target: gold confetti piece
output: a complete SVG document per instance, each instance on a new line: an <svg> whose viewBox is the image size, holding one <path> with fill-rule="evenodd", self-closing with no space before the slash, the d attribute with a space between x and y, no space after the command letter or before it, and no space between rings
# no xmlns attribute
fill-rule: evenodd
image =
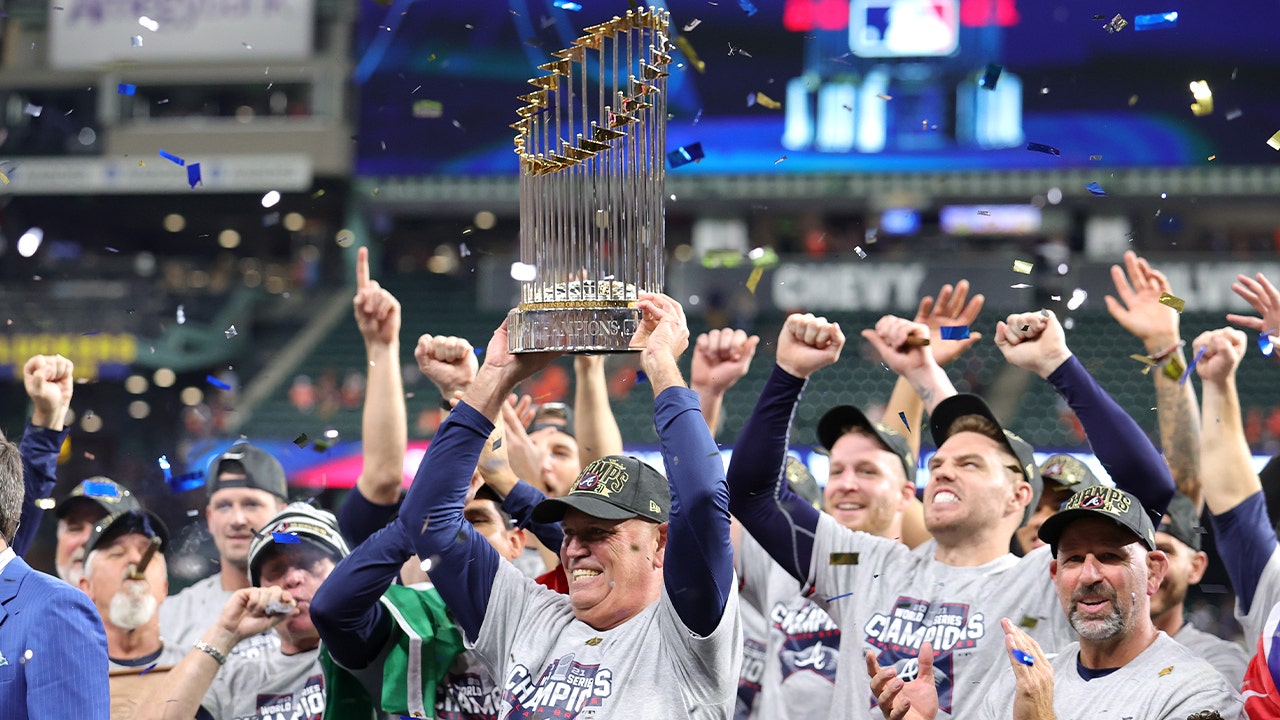
<svg viewBox="0 0 1280 720"><path fill-rule="evenodd" d="M1169 666L1160 670L1158 674L1161 678L1168 675L1171 674L1174 669L1174 666Z"/></svg>
<svg viewBox="0 0 1280 720"><path fill-rule="evenodd" d="M783 106L781 103L770 98L763 93L757 92L755 95L756 102L761 105L769 109L779 109Z"/></svg>
<svg viewBox="0 0 1280 720"><path fill-rule="evenodd" d="M0 181L5 185L10 185L10 178L0 169Z"/></svg>
<svg viewBox="0 0 1280 720"><path fill-rule="evenodd" d="M1175 309L1178 313L1182 313L1185 306L1185 301L1182 299L1168 293L1162 293L1159 302Z"/></svg>
<svg viewBox="0 0 1280 720"><path fill-rule="evenodd" d="M1280 130L1278 130L1271 138L1267 140L1267 145L1276 150L1280 150Z"/></svg>
<svg viewBox="0 0 1280 720"><path fill-rule="evenodd" d="M843 552L835 553L834 552L829 554L829 565L857 565L859 562L859 553L847 553Z"/></svg>
<svg viewBox="0 0 1280 720"><path fill-rule="evenodd" d="M683 36L678 36L675 40L675 44L681 51L692 66L700 73L705 73L705 62L699 59L697 52L687 38Z"/></svg>
<svg viewBox="0 0 1280 720"><path fill-rule="evenodd" d="M1189 84L1190 91L1193 93L1194 101L1190 107L1194 115L1198 117L1206 116L1213 113L1213 102L1212 93L1206 81L1194 81Z"/></svg>
<svg viewBox="0 0 1280 720"><path fill-rule="evenodd" d="M894 98L890 95L886 94L877 94L876 97L883 100L890 101Z"/></svg>
<svg viewBox="0 0 1280 720"><path fill-rule="evenodd" d="M1038 619L1033 617L1024 615L1019 624L1021 628L1034 629L1038 626Z"/></svg>
<svg viewBox="0 0 1280 720"><path fill-rule="evenodd" d="M754 294L764 271L764 267L755 267L752 271L746 283L746 286L750 293Z"/></svg>
<svg viewBox="0 0 1280 720"><path fill-rule="evenodd" d="M1155 360L1149 356L1137 354L1131 354L1129 358L1149 366L1153 366L1157 364Z"/></svg>
<svg viewBox="0 0 1280 720"><path fill-rule="evenodd" d="M1162 371L1165 377L1176 382L1179 380L1186 369L1185 365L1177 355L1171 355L1168 361L1165 365Z"/></svg>
<svg viewBox="0 0 1280 720"><path fill-rule="evenodd" d="M598 637L594 637L585 641L585 644L589 646L597 646L602 642L602 638Z"/></svg>
<svg viewBox="0 0 1280 720"><path fill-rule="evenodd" d="M42 510L51 510L56 506L56 501L52 498L38 498L34 503L36 507Z"/></svg>
<svg viewBox="0 0 1280 720"><path fill-rule="evenodd" d="M1019 260L1015 260L1013 264L1013 271L1023 274L1031 274L1034 264L1030 262Z"/></svg>
<svg viewBox="0 0 1280 720"><path fill-rule="evenodd" d="M1132 107L1136 105L1138 101L1138 95L1134 94L1136 95L1131 95L1128 101L1128 106Z"/></svg>

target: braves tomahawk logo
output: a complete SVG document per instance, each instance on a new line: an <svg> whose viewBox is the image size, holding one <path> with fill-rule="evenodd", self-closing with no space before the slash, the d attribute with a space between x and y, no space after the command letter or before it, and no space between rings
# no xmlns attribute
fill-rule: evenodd
<svg viewBox="0 0 1280 720"><path fill-rule="evenodd" d="M867 643L880 649L877 661L881 667L894 666L900 679L908 683L918 675L918 657L921 645L930 641L934 651L933 671L939 699L939 709L951 714L955 681L953 651L973 648L986 633L983 613L971 613L968 604L940 603L935 606L928 601L900 596L889 614L879 613L873 615L864 626ZM874 696L869 696L869 708L877 705Z"/></svg>
<svg viewBox="0 0 1280 720"><path fill-rule="evenodd" d="M502 700L512 709L503 717L510 719L536 719L553 717L559 720L588 719L596 716L597 710L612 693L613 687L612 671L599 665L587 665L575 662L572 652L546 666L539 678L534 678L526 666L516 665L507 676Z"/></svg>
<svg viewBox="0 0 1280 720"><path fill-rule="evenodd" d="M783 644L779 651L780 667L783 681L798 672L812 672L834 684L838 661L840 642L840 631L835 623L826 612L808 599L795 607L779 601L771 608L770 617L773 632L783 635Z"/></svg>

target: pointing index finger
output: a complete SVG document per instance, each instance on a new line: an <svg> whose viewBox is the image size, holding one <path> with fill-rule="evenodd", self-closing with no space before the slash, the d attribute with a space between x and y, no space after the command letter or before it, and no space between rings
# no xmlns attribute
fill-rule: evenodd
<svg viewBox="0 0 1280 720"><path fill-rule="evenodd" d="M362 291L369 285L370 279L370 274L368 256L368 250L365 246L358 249L356 268L357 284L357 290Z"/></svg>

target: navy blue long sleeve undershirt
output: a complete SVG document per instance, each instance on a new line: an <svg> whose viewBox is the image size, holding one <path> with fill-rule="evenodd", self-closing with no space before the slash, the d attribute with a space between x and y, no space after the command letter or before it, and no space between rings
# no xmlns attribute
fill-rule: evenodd
<svg viewBox="0 0 1280 720"><path fill-rule="evenodd" d="M62 445L69 432L69 427L57 432L28 422L19 446L24 475L24 496L21 508L19 526L10 545L19 557L23 557L34 540L44 513L36 501L49 497L56 483L56 462Z"/></svg>
<svg viewBox="0 0 1280 720"><path fill-rule="evenodd" d="M332 570L311 601L310 616L331 656L342 666L353 670L365 667L376 658L388 639L392 621L379 599L397 578L404 563L414 556L413 543L399 523L391 522L362 542Z"/></svg>

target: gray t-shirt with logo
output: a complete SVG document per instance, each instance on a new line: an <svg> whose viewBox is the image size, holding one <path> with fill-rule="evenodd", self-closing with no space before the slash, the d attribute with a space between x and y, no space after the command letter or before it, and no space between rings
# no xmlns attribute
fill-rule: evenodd
<svg viewBox="0 0 1280 720"><path fill-rule="evenodd" d="M221 573L215 574L197 582L178 593L167 597L159 606L161 634L166 645L181 649L184 653L192 647L216 621L225 605L235 592L222 589ZM280 639L273 629L244 640L231 651L230 657L252 657L279 653Z"/></svg>
<svg viewBox="0 0 1280 720"><path fill-rule="evenodd" d="M1175 635L1173 639L1191 651L1193 655L1204 660L1217 669L1231 686L1237 688L1241 686L1250 657L1246 650L1239 644L1202 631L1187 621Z"/></svg>
<svg viewBox="0 0 1280 720"><path fill-rule="evenodd" d="M221 668L202 701L202 708L215 720L321 720L325 706L325 694L319 647L313 650L287 655L277 651L250 657L229 658L225 666Z"/></svg>
<svg viewBox="0 0 1280 720"><path fill-rule="evenodd" d="M741 577L741 600L743 608L752 608L764 616L766 628L766 647L759 695L756 700L754 717L775 720L819 718L830 712L840 653L840 630L832 618L818 605L801 595L802 584L784 570L749 534L743 533L736 556Z"/></svg>
<svg viewBox="0 0 1280 720"><path fill-rule="evenodd" d="M732 713L742 654L742 639L736 592L730 594L718 627L707 637L694 636L683 624L666 594L635 616L611 630L598 631L575 618L568 597L539 586L508 563L499 563L480 634L470 646L480 653L503 692L498 717L553 717L559 720L602 720L606 718L729 718Z"/></svg>
<svg viewBox="0 0 1280 720"><path fill-rule="evenodd" d="M1186 720L1191 714L1216 709L1225 720L1236 720L1243 708L1243 702L1238 692L1208 663L1199 658L1161 631L1152 645L1127 664L1109 674L1089 680L1082 678L1077 668L1079 645L1073 642L1051 659L1054 670L1054 709L1056 720L1095 720L1099 718L1154 720ZM988 690L979 718L983 720L1011 720L1016 684L1008 659L1003 659L1002 673Z"/></svg>
<svg viewBox="0 0 1280 720"><path fill-rule="evenodd" d="M935 560L936 541L929 541L912 551L900 542L849 530L825 514L820 517L816 534L808 587L814 590L813 601L826 610L843 631L836 684L827 716L833 719L883 720L870 690L863 653L870 650L882 667L893 666L904 681L916 678L920 645L929 640L935 650L934 673L939 693L939 718L967 720L979 710L988 687L1007 664L1000 618L1007 617L1023 628L1049 653L1075 640L1049 576L1049 547L1037 548L1022 558L1008 554L978 567L952 567Z"/></svg>

